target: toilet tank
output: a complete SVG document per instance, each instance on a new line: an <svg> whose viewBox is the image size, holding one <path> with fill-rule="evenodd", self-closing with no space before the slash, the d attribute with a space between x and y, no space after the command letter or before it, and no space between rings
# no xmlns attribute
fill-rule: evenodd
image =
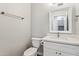
<svg viewBox="0 0 79 59"><path fill-rule="evenodd" d="M41 38L32 38L32 43L33 47L39 48L38 47L40 46Z"/></svg>

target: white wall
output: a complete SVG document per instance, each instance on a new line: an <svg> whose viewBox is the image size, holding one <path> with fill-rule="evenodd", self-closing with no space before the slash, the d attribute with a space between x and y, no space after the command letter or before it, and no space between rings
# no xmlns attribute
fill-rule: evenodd
<svg viewBox="0 0 79 59"><path fill-rule="evenodd" d="M0 55L10 55L8 56L13 55L11 56L16 55L14 56L18 55L22 55L25 49L28 48L28 47L31 43L31 4L22 4L18 3L20 4L16 4L12 3L14 4L0 4L0 12L3 11L10 13L15 15L22 16L25 18L23 21L13 18L1 15L0 16Z"/></svg>
<svg viewBox="0 0 79 59"><path fill-rule="evenodd" d="M41 37L45 36L48 31L48 16L49 8L48 4L44 3L33 3L31 4L32 10L32 37Z"/></svg>

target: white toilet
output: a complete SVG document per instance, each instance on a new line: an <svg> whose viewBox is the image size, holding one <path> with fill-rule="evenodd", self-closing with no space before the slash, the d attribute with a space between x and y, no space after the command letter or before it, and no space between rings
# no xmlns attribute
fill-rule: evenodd
<svg viewBox="0 0 79 59"><path fill-rule="evenodd" d="M24 56L37 56L37 51L40 46L41 38L32 38L32 46L34 46L29 48L24 52Z"/></svg>

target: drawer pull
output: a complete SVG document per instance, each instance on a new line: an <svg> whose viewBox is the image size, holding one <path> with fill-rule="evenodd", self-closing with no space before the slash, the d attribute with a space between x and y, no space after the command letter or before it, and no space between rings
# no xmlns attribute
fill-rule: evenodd
<svg viewBox="0 0 79 59"><path fill-rule="evenodd" d="M57 52L56 53L57 55Z"/></svg>
<svg viewBox="0 0 79 59"><path fill-rule="evenodd" d="M58 54L61 55L61 53Z"/></svg>

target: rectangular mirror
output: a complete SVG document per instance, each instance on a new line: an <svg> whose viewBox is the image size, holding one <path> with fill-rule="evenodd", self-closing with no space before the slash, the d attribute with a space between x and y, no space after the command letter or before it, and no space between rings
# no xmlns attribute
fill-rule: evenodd
<svg viewBox="0 0 79 59"><path fill-rule="evenodd" d="M72 33L72 9L70 8L62 8L64 9L55 10L50 12L49 15L50 19L49 17L49 26L50 32L54 32L54 33L58 32L63 33Z"/></svg>
<svg viewBox="0 0 79 59"><path fill-rule="evenodd" d="M66 16L62 16L64 15L60 16L54 16L53 25L53 30L56 31L68 31L68 27L65 25L69 25L67 24L67 20Z"/></svg>

